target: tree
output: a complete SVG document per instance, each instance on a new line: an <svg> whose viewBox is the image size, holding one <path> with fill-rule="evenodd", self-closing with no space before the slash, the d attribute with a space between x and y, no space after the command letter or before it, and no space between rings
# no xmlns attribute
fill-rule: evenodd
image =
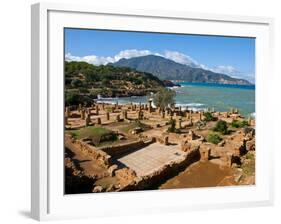
<svg viewBox="0 0 281 224"><path fill-rule="evenodd" d="M66 92L65 95L65 103L67 106L74 105L78 105L80 102L80 98L79 94L72 92Z"/></svg>
<svg viewBox="0 0 281 224"><path fill-rule="evenodd" d="M83 104L91 105L92 103L92 99L90 97L82 95L78 93L74 92L65 92L65 105L67 106Z"/></svg>
<svg viewBox="0 0 281 224"><path fill-rule="evenodd" d="M244 120L243 121L235 120L231 123L231 125L232 127L237 128L242 128L246 126L248 126L248 122Z"/></svg>
<svg viewBox="0 0 281 224"><path fill-rule="evenodd" d="M218 144L222 139L221 138L218 134L213 133L209 133L209 135L207 137L207 141L214 144Z"/></svg>
<svg viewBox="0 0 281 224"><path fill-rule="evenodd" d="M216 124L215 128L213 130L217 132L220 132L222 134L227 134L228 132L228 127L226 121L220 120L216 123Z"/></svg>
<svg viewBox="0 0 281 224"><path fill-rule="evenodd" d="M156 106L161 108L162 110L166 108L166 107L170 107L174 105L175 103L174 97L176 96L176 92L170 89L162 88L153 96L153 101Z"/></svg>
<svg viewBox="0 0 281 224"><path fill-rule="evenodd" d="M110 85L110 79L108 77L104 77L102 80L102 86L106 86Z"/></svg>
<svg viewBox="0 0 281 224"><path fill-rule="evenodd" d="M177 120L173 119L169 122L171 126L168 128L168 132L175 132L176 128L176 121Z"/></svg>
<svg viewBox="0 0 281 224"><path fill-rule="evenodd" d="M207 112L206 112L203 114L205 118L204 117L204 121L208 122L211 121L216 121L217 119L211 114L213 113Z"/></svg>
<svg viewBox="0 0 281 224"><path fill-rule="evenodd" d="M170 126L167 131L173 133L179 133L180 131L180 130L176 128L176 121L177 120L173 119L169 122Z"/></svg>
<svg viewBox="0 0 281 224"><path fill-rule="evenodd" d="M81 87L83 84L81 80L77 79L73 79L71 82L71 86L75 88Z"/></svg>
<svg viewBox="0 0 281 224"><path fill-rule="evenodd" d="M89 90L87 88L83 87L79 87L79 89L78 87L79 93L83 94L88 93L89 93Z"/></svg>

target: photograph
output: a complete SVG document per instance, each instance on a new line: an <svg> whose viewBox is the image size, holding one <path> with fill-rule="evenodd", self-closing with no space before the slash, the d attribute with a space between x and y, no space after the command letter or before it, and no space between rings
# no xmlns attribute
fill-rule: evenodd
<svg viewBox="0 0 281 224"><path fill-rule="evenodd" d="M151 190L184 189L210 187L233 187L247 185L255 185L255 166L256 162L255 141L255 127L256 109L255 96L256 38L250 37L207 35L188 33L167 33L64 27L64 54L60 60L64 60L64 104L61 112L64 119L64 181L64 194L72 194L138 191Z"/></svg>

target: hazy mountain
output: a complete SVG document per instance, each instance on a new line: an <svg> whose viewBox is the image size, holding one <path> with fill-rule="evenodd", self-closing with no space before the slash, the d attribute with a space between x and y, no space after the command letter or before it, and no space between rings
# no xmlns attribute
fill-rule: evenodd
<svg viewBox="0 0 281 224"><path fill-rule="evenodd" d="M111 65L121 67L127 67L132 68L138 71L151 73L159 78L163 80L180 80L188 82L199 83L212 83L229 84L252 85L249 81L242 79L233 78L227 75L213 72L208 70L205 70L201 68L196 68L181 64L177 63L173 61L160 56L150 55L146 55L148 56L144 56L127 59L121 59Z"/></svg>

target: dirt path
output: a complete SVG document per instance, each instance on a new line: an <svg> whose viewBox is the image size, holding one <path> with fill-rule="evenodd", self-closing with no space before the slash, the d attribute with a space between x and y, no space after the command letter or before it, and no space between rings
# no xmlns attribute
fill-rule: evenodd
<svg viewBox="0 0 281 224"><path fill-rule="evenodd" d="M171 179L166 182L160 186L160 189L164 189L185 188L210 187L218 186L218 185L222 186L222 181L227 178L231 178L232 174L232 170L229 168L220 168L219 165L209 162L197 162L188 167L187 169ZM227 186L229 182L229 185L233 185L232 181L226 182Z"/></svg>
<svg viewBox="0 0 281 224"><path fill-rule="evenodd" d="M105 173L107 173L107 170L104 168L98 165L91 157L86 154L82 153L79 149L79 148L67 141L65 142L66 152L70 155L71 155L73 161L83 169L86 176L104 176Z"/></svg>

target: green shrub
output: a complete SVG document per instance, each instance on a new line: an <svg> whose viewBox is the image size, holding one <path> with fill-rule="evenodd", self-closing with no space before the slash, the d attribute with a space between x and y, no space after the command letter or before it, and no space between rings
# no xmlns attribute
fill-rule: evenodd
<svg viewBox="0 0 281 224"><path fill-rule="evenodd" d="M85 105L83 104L87 105L91 105L92 103L92 98L88 97L90 96L82 95L80 94L73 91L73 92L68 91L66 92L65 93L65 105L67 106L78 105L80 104Z"/></svg>
<svg viewBox="0 0 281 224"><path fill-rule="evenodd" d="M214 117L213 116L210 112L206 112L203 114L205 118L204 117L204 121L208 122L211 121L215 121L218 119Z"/></svg>
<svg viewBox="0 0 281 224"><path fill-rule="evenodd" d="M73 105L77 105L81 102L81 98L80 95L74 92L66 92L65 95L65 104L68 106Z"/></svg>
<svg viewBox="0 0 281 224"><path fill-rule="evenodd" d="M105 142L112 142L118 140L118 137L116 133L108 129L102 127L98 127L90 126L77 130L71 131L69 132L74 138L79 139L87 138L92 140L92 141L95 146L99 146L100 143Z"/></svg>
<svg viewBox="0 0 281 224"><path fill-rule="evenodd" d="M109 79L106 77L105 76L102 80L102 86L106 86L110 85L110 79Z"/></svg>
<svg viewBox="0 0 281 224"><path fill-rule="evenodd" d="M215 129L214 127L213 131L220 132L222 134L227 134L228 132L228 127L226 121L220 120L216 123Z"/></svg>
<svg viewBox="0 0 281 224"><path fill-rule="evenodd" d="M89 93L89 90L87 88L83 87L79 87L78 89L80 94L81 92L82 94L85 93Z"/></svg>
<svg viewBox="0 0 281 224"><path fill-rule="evenodd" d="M218 144L222 139L221 138L218 134L214 133L210 133L207 137L207 141L214 144Z"/></svg>
<svg viewBox="0 0 281 224"><path fill-rule="evenodd" d="M235 128L242 128L246 126L248 126L248 122L244 120L242 121L234 120L231 124L232 127Z"/></svg>
<svg viewBox="0 0 281 224"><path fill-rule="evenodd" d="M73 79L71 82L71 86L75 88L80 87L83 85L82 81L78 79Z"/></svg>
<svg viewBox="0 0 281 224"><path fill-rule="evenodd" d="M176 128L176 121L177 120L173 119L169 122L170 126L167 131L173 133L178 133L181 132L177 129Z"/></svg>
<svg viewBox="0 0 281 224"><path fill-rule="evenodd" d="M176 125L176 120L173 119L169 122L170 126L168 129L168 132L175 132L176 127L175 129Z"/></svg>

